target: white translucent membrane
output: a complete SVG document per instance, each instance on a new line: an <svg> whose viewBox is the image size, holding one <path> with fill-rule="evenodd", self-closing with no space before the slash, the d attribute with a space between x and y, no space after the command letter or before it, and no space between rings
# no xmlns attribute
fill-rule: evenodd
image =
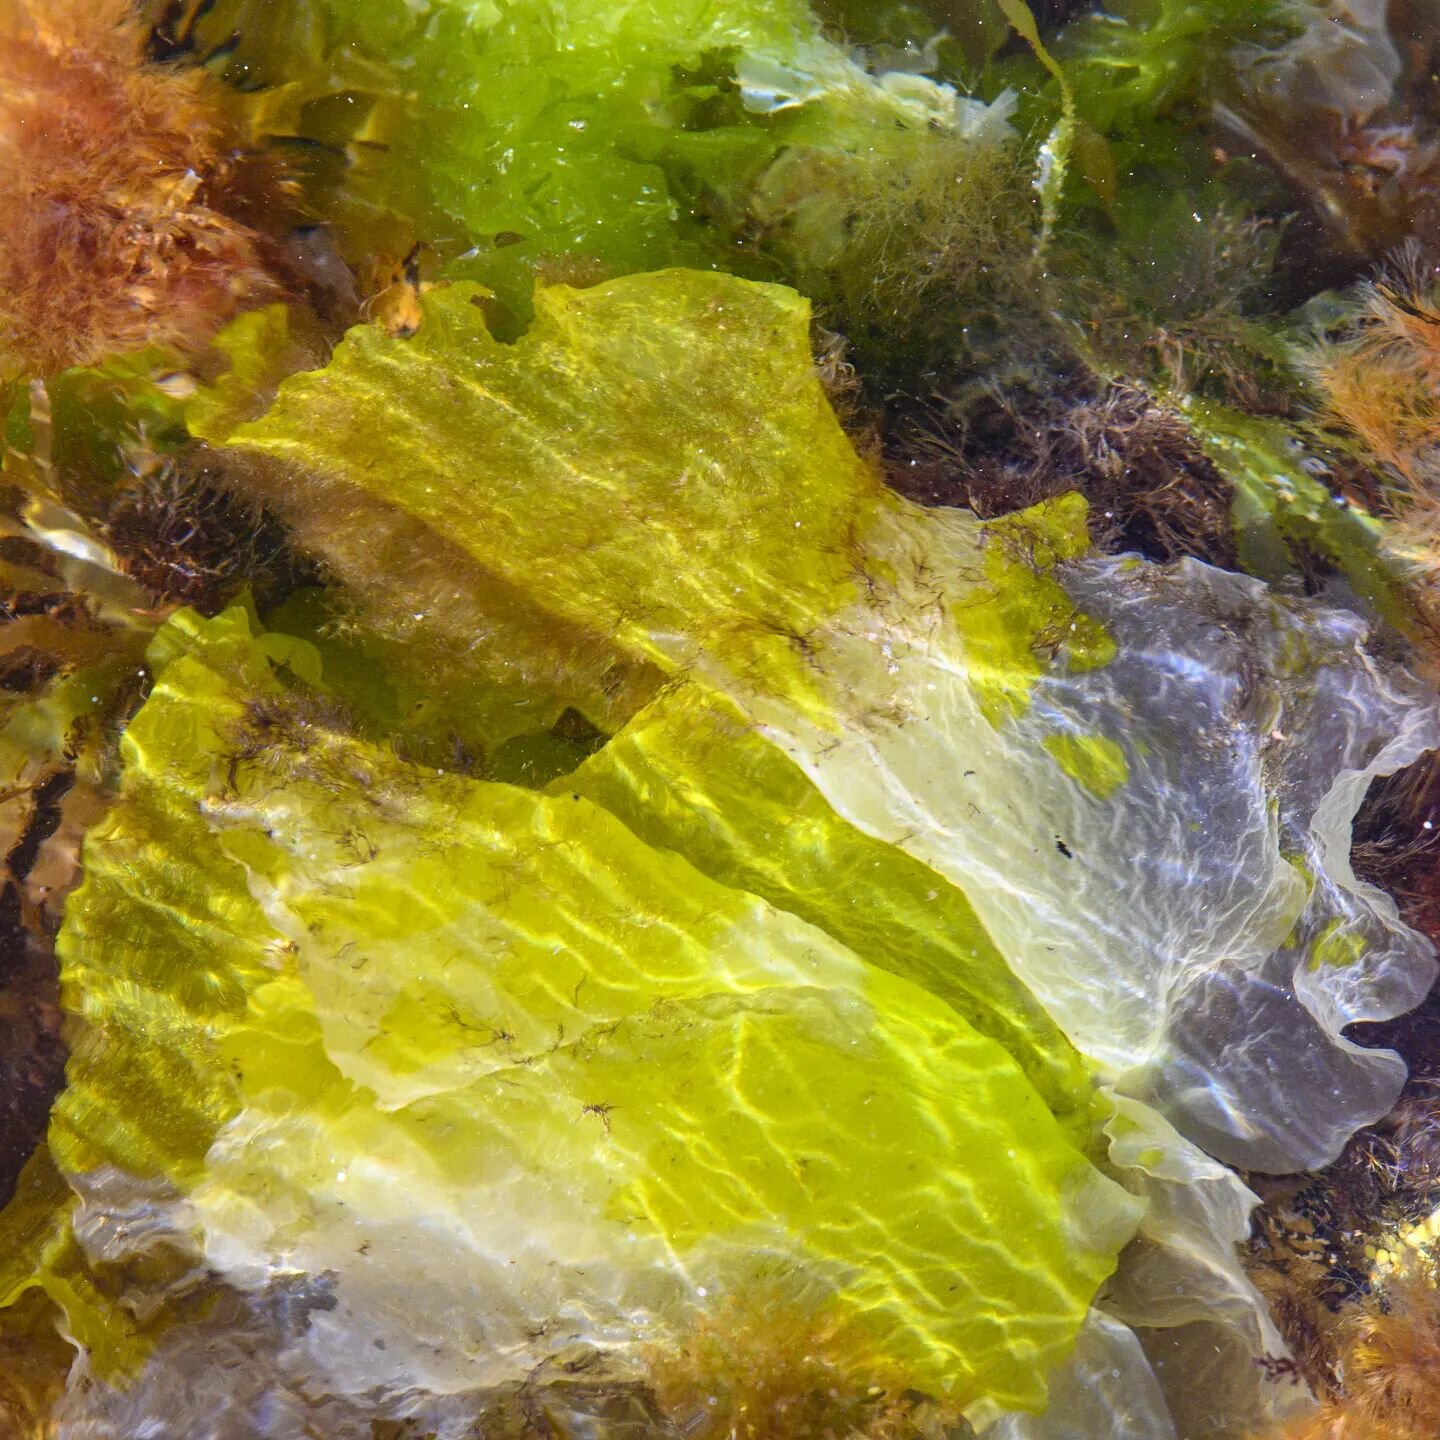
<svg viewBox="0 0 1440 1440"><path fill-rule="evenodd" d="M1153 1210L1102 1307L1140 1328L1181 1424L1234 1436L1307 1402L1302 1390L1269 1380L1257 1360L1286 1352L1236 1257L1256 1198L1225 1164L1279 1174L1325 1166L1356 1130L1389 1111L1406 1077L1400 1057L1346 1041L1344 1026L1398 1016L1422 1000L1436 974L1431 944L1401 922L1392 899L1356 878L1348 860L1352 820L1370 784L1440 745L1440 707L1414 678L1366 652L1367 622L1350 610L1280 597L1259 582L1188 560L1163 568L1121 557L1083 561L1062 572L1078 611L1102 622L1118 647L1109 664L1078 672L1059 665L1037 680L1025 712L996 726L982 712L966 668L953 597L972 595L977 575L973 520L957 512L894 514L875 550L897 578L887 594L806 638L841 725L809 724L793 710L728 685L851 823L915 855L962 887L1006 958L1111 1085L1135 1129L1116 1137L1111 1157ZM1098 1318L1055 1386L1057 1396L1087 1394L1065 1434L1109 1438L1131 1409L1141 1430L1151 1422L1135 1347ZM1052 737L1101 738L1123 751L1126 781L1103 798L1068 776L1044 746ZM1051 1421L1008 1417L995 1433L1007 1440L1049 1440ZM1091 1429L1079 1418L1121 1391L1130 1398Z"/></svg>
<svg viewBox="0 0 1440 1440"><path fill-rule="evenodd" d="M974 524L959 513L889 514L874 550L897 579L878 604L858 606L807 636L807 649L838 726L725 678L724 684L850 822L919 858L961 887L1015 970L1118 1092L1152 1104L1185 1137L1228 1164L1281 1174L1326 1165L1355 1130L1387 1113L1405 1078L1400 1057L1345 1041L1343 1026L1404 1014L1427 993L1436 970L1429 942L1400 922L1393 900L1355 877L1348 861L1351 820L1372 780L1400 769L1440 743L1440 708L1407 673L1380 664L1363 649L1369 626L1352 611L1279 598L1259 582L1187 560L1163 569L1120 557L1076 564L1064 578L1078 612L1102 623L1117 645L1110 663L1082 671L1059 664L1036 680L1024 713L992 724L969 677L957 616L976 591ZM1070 777L1051 752L1060 741L1100 741L1123 754L1125 781L1103 797Z"/></svg>

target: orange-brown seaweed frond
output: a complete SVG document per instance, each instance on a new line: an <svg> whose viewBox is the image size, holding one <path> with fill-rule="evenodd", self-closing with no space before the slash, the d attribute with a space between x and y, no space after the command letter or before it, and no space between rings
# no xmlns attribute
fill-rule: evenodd
<svg viewBox="0 0 1440 1440"><path fill-rule="evenodd" d="M1267 1440L1433 1440L1440 1432L1440 1290L1435 1287L1433 1272L1408 1274L1357 1306L1348 1323L1340 1366L1342 1391L1338 1397L1273 1433Z"/></svg>
<svg viewBox="0 0 1440 1440"><path fill-rule="evenodd" d="M240 310L276 297L280 289L254 216L282 211L285 189L273 165L245 152L220 118L206 73L155 64L145 57L146 32L125 0L0 0L0 288L0 372L42 374L156 344L195 351Z"/></svg>
<svg viewBox="0 0 1440 1440"><path fill-rule="evenodd" d="M1411 633L1419 658L1433 674L1440 673L1440 269L1416 241L1401 248L1383 277L1361 286L1342 333L1314 345L1305 359L1330 419L1358 440L1365 458L1385 484L1377 494L1380 510L1394 519L1386 545L1392 556L1406 565L1414 609Z"/></svg>
<svg viewBox="0 0 1440 1440"><path fill-rule="evenodd" d="M1361 287L1359 302L1344 334L1313 348L1307 360L1331 418L1358 439L1389 481L1388 503L1398 520L1398 549L1415 564L1424 610L1434 616L1436 582L1440 575L1440 285L1434 266L1424 260L1418 246L1406 247L1387 277Z"/></svg>
<svg viewBox="0 0 1440 1440"><path fill-rule="evenodd" d="M105 518L102 532L125 574L140 583L157 606L184 605L215 615L244 588L262 605L275 604L293 588L301 571L278 522L225 487L219 475L211 472L196 453L174 458L116 492Z"/></svg>
<svg viewBox="0 0 1440 1440"><path fill-rule="evenodd" d="M658 1408L673 1426L698 1440L906 1440L941 1434L958 1418L905 1386L894 1365L824 1313L762 1290L746 1298L723 1302L701 1320L678 1348L653 1357L651 1377Z"/></svg>
<svg viewBox="0 0 1440 1440"><path fill-rule="evenodd" d="M1361 301L1344 337L1313 352L1309 362L1333 415L1360 438L1370 452L1403 487L1399 508L1423 509L1440 505L1440 290L1433 269L1423 261L1417 247L1409 247L1386 278L1361 288Z"/></svg>

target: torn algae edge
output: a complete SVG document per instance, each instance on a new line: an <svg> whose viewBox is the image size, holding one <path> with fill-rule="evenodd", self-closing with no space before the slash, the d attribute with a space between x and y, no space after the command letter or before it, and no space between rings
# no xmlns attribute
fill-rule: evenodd
<svg viewBox="0 0 1440 1440"><path fill-rule="evenodd" d="M151 647L156 687L126 733L123 794L87 841L87 879L70 904L60 942L67 1005L76 1016L69 1084L54 1110L49 1153L78 1190L103 1173L173 1190L177 1238L199 1227L209 1267L243 1288L284 1267L333 1273L351 1343L384 1335L396 1384L424 1384L422 1351L446 1335L405 1306L417 1270L464 1276L492 1333L519 1307L538 1360L547 1308L594 1317L593 1342L634 1367L705 1314L703 1274L724 1294L746 1284L778 1285L780 1302L814 1306L867 1371L962 1406L980 1397L1034 1409L1138 1215L1135 1202L1091 1168L1007 1053L909 977L909 938L892 933L883 969L816 928L651 847L576 792L550 795L416 770L376 746L304 725L304 685L283 684L268 656L296 654L284 637L254 636L243 609L210 622L180 611ZM152 1339L103 1305L63 1224L26 1250L102 1376L139 1366ZM488 1250L482 1211L502 1250L523 1231L536 1268L512 1272ZM516 1377L514 1348L500 1345L475 1368L495 1385ZM402 1222L456 1216L431 1254ZM4 1217L35 1234L34 1204ZM365 1297L347 1307L347 1280Z"/></svg>

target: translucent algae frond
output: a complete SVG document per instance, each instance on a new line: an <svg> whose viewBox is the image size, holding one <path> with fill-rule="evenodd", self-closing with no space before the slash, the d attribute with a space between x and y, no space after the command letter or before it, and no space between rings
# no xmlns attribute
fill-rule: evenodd
<svg viewBox="0 0 1440 1440"><path fill-rule="evenodd" d="M1431 257L1410 246L1406 284L1289 310L1427 212L1404 187L1425 169L1440 31L1425 4L1340 6L1144 0L1088 16L1069 0L187 0L1 1L0 192L12 196L0 286L0 1090L0 1281L0 1434L63 1440L1175 1440L1230 1440L1316 1419L1288 1375L1387 1403L1426 1327L1353 1293L1391 1282L1362 1265L1369 1221L1325 1208L1365 1159L1419 1171L1433 1147L1354 1135L1395 1110L1434 972L1431 945L1365 877L1418 873L1440 781L1418 768L1371 797L1353 865L1350 826L1371 784L1440 747L1440 702L1403 666L1422 614L1380 508L1426 494ZM1314 1295L1384 1324L1336 1370L1274 1270L1256 1282L1252 1187L1303 1209ZM1347 163L1314 175L1279 120L1306 107L1292 82L1319 52L1346 100L1316 144ZM1410 1237L1433 1234L1430 1173L1382 1191ZM1374 189L1377 203L1305 223L1296 205Z"/></svg>
<svg viewBox="0 0 1440 1440"><path fill-rule="evenodd" d="M257 1295L285 1272L327 1276L331 1305L296 1342L313 1377L341 1396L372 1389L499 1396L580 1348L593 1352L591 1377L641 1381L694 1330L759 1297L801 1336L823 1333L842 1372L896 1393L915 1388L954 1408L986 1395L1007 1405L1040 1405L1045 1367L1060 1357L1137 1215L1134 1202L1089 1165L1009 1054L937 996L800 919L652 847L577 792L551 795L421 771L314 721L302 688L285 688L272 667L305 665L233 611L209 624L181 614L155 641L156 689L125 735L126 784L114 812L90 834L88 878L70 905L61 953L83 1026L51 1137L56 1158L80 1191L160 1185L173 1196L173 1224L198 1226L209 1271ZM141 1382L159 1404L164 1371Z"/></svg>
<svg viewBox="0 0 1440 1440"><path fill-rule="evenodd" d="M583 282L681 264L791 281L823 304L830 323L847 327L854 343L894 360L922 330L930 343L951 342L966 299L1008 277L1028 258L1035 208L1008 92L988 104L920 74L867 69L803 0L524 0L444 0L426 7L390 0L274 6L263 0L223 0L202 8L191 44L234 49L232 74L247 92L259 78L276 86L244 112L256 127L347 148L348 165L316 198L335 215L339 243L359 260L375 249L429 240L449 275L478 280L494 291L508 331L528 312L535 276Z"/></svg>
<svg viewBox="0 0 1440 1440"><path fill-rule="evenodd" d="M811 777L834 811L958 885L1015 971L1087 1057L1129 1078L1215 1153L1259 1169L1324 1164L1356 1125L1385 1111L1401 1081L1397 1063L1339 1040L1342 1024L1397 1013L1420 999L1432 974L1426 947L1348 873L1340 831L1372 775L1404 765L1435 741L1436 712L1366 657L1358 618L1284 602L1256 583L1191 564L1169 572L1113 561L1057 570L1084 553L1083 507L1073 497L987 528L958 512L919 512L885 491L848 446L809 371L805 306L790 290L682 271L540 293L535 326L514 346L497 344L462 288L432 296L430 319L413 342L357 331L325 371L289 381L269 415L228 438L251 483L357 588L388 588L386 619L422 650L456 622L474 634L475 595L517 628L488 635L477 663L504 670L560 634L568 674L669 676L719 696ZM1309 942L1337 922L1363 940L1368 962L1358 969L1309 965ZM1291 1036L1261 1067L1222 1040L1237 1014ZM1106 785L1077 780L1071 753L1104 753ZM612 725L642 692L613 685L600 700ZM1308 888L1286 855L1299 853L1319 880ZM1297 1113L1294 1096L1314 1091L1329 1102ZM402 543L406 554L436 558L389 568Z"/></svg>
<svg viewBox="0 0 1440 1440"><path fill-rule="evenodd" d="M1229 1412L1260 1419L1286 1397L1259 1391L1246 1355L1279 1347L1233 1257L1251 1199L1236 1177L1194 1147L1263 1169L1321 1163L1399 1088L1399 1063L1341 1040L1340 1027L1412 1005L1431 977L1427 949L1347 867L1343 836L1367 783L1436 741L1436 710L1365 652L1359 621L1205 567L1087 558L1083 504L1064 499L996 524L912 507L883 489L838 427L809 363L807 306L792 290L674 270L537 296L535 325L514 345L494 341L466 286L434 292L413 340L357 329L324 370L290 379L267 416L238 426L201 406L233 481L281 512L403 653L375 687L454 681L498 740L577 706L616 734L544 792L414 764L365 734L366 679L346 680L357 724L326 690L320 652L234 609L209 622L182 611L155 637L152 694L125 731L120 799L87 839L86 875L59 936L75 1046L49 1149L79 1205L57 1208L30 1272L86 1341L97 1382L64 1400L75 1422L141 1430L215 1344L243 1344L262 1359L213 1390L242 1415L282 1394L332 1396L337 1435L390 1416L499 1418L544 1396L571 1418L630 1396L681 1423L707 1384L728 1408L852 1425L866 1395L879 1428L967 1410L1019 1438L1049 1393L1108 1393L1123 1373L1136 1417L1154 1416L1154 1380L1127 1324L1165 1334L1197 1381L1220 1355ZM153 1304L156 1254L194 1295L191 1313ZM1145 1238L1097 1313L1089 1304L1137 1223Z"/></svg>

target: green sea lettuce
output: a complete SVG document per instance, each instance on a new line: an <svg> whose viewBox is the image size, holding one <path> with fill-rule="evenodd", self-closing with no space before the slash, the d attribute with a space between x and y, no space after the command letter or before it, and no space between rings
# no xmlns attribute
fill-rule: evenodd
<svg viewBox="0 0 1440 1440"><path fill-rule="evenodd" d="M694 687L669 688L597 753L551 786L555 794L580 793L598 802L650 844L678 852L711 877L759 896L817 925L875 963L894 968L948 1003L1012 1054L1055 1114L1086 1144L1094 1125L1090 1072L1050 1018L1011 971L964 895L896 847L879 841L841 820L800 768L746 722L733 706Z"/></svg>
<svg viewBox="0 0 1440 1440"><path fill-rule="evenodd" d="M155 639L156 690L125 735L126 789L87 847L87 876L60 938L79 1039L50 1148L82 1202L72 1228L93 1259L115 1215L150 1206L242 1308L285 1386L469 1396L481 1406L584 1353L603 1385L664 1380L654 1360L718 1318L711 1295L768 1294L838 1338L845 1373L950 1399L1016 1436L1045 1433L1007 1410L1041 1405L1045 1372L1084 1334L1057 1393L1083 1393L1117 1368L1154 1401L1140 1346L1203 1375L1202 1355L1279 1350L1233 1255L1250 1193L1196 1148L1263 1169L1320 1164L1399 1088L1398 1059L1348 1046L1341 1027L1413 1005L1433 973L1426 947L1347 866L1348 822L1370 781L1436 743L1440 722L1408 679L1366 654L1364 622L1191 562L1168 567L1089 555L1083 502L1069 495L996 523L904 503L855 455L813 373L808 306L794 291L707 272L671 271L537 293L534 325L514 344L494 339L472 287L436 290L412 339L357 327L324 370L290 378L265 417L239 424L220 406L202 423L234 483L278 510L369 618L377 700L354 663L342 686L359 725L326 693L320 650L231 613L212 623L182 615ZM445 773L398 758L375 725L398 701L453 682L496 749L573 708L601 731L590 758L540 789ZM1110 1166L1147 1205L1143 1272L1086 1320L1086 1306L1135 1212L1084 1158L1099 1154L1088 1071L1108 1084ZM204 1344L183 1324L158 1338L135 1384L75 1401L138 1424ZM1246 1368L1225 1409L1240 1428L1284 1401ZM1204 1400L1171 1378L1165 1404L1192 1417ZM422 1277L427 1313L408 1304L400 1275Z"/></svg>
<svg viewBox="0 0 1440 1440"><path fill-rule="evenodd" d="M1440 706L1372 642L1368 618L1405 619L1378 528L1329 496L1292 426L1212 405L1252 362L1283 369L1281 326L1230 315L1269 291L1250 161L1218 165L1206 109L1238 55L1288 104L1314 39L1258 60L1298 13L1282 5L1138 0L1043 36L1022 0L828 0L220 0L187 9L152 1L154 53L207 50L249 135L288 146L324 237L294 238L297 264L409 257L428 280L417 334L359 324L315 372L316 337L280 306L241 317L219 340L198 392L148 355L7 397L7 437L32 486L25 533L90 579L106 624L56 632L57 679L2 707L0 833L17 856L44 787L79 778L51 860L88 827L84 877L58 935L71 1061L48 1135L0 1216L0 1361L51 1367L62 1334L77 1358L46 1432L104 1440L180 1431L197 1438L768 1433L755 1394L781 1434L984 1434L987 1440L1155 1440L1254 1433L1301 1398L1254 1365L1284 1349L1237 1257L1255 1199L1235 1171L1315 1168L1396 1099L1399 1057L1351 1044L1345 1027L1410 1008L1434 978L1429 947L1349 864L1350 823L1370 783L1440 744ZM1208 455L1234 484L1244 575L1093 554L1078 495L988 522L899 500L841 430L813 364L814 315L843 331L871 387L962 384L950 363L1056 270L1096 271L1099 311L1074 274L1053 315L1124 331L1071 346L1102 369L1166 377ZM263 621L249 600L215 618L151 608L88 522L127 471L194 439L225 484L283 517L320 578ZM1293 596L1298 550L1338 566L1323 603ZM1364 98L1397 62L1385 47L1339 85ZM986 105L927 77L963 62L988 96L999 95ZM52 621L18 620L12 648Z"/></svg>
<svg viewBox="0 0 1440 1440"><path fill-rule="evenodd" d="M414 341L354 331L325 372L292 378L265 419L236 429L227 444L252 485L354 586L389 599L384 619L440 664L451 633L471 634L491 666L550 649L563 673L617 676L590 713L607 730L634 714L669 679L719 695L805 773L838 815L943 875L961 891L1002 954L1082 1053L1158 1103L1182 1131L1234 1162L1278 1171L1324 1163L1357 1125L1387 1109L1403 1073L1396 1057L1341 1042L1341 1025L1404 1010L1421 998L1432 970L1424 944L1347 871L1342 827L1371 777L1407 763L1435 740L1436 716L1402 677L1380 679L1356 617L1288 602L1257 583L1190 564L1168 571L1120 559L1086 559L1083 505L1073 496L988 528L961 512L921 512L888 492L848 446L809 367L806 305L791 292L720 276L675 271L538 294L536 325L514 346L495 342L463 287L435 295ZM1365 938L1365 965L1311 967L1308 946L1337 920ZM1288 1040L1260 1053L1227 1040L1246 1025ZM1297 1115L1293 1097L1323 1089L1333 1103ZM1285 855L1302 854L1322 882L1307 889Z"/></svg>
<svg viewBox="0 0 1440 1440"><path fill-rule="evenodd" d="M538 293L536 322L517 346L491 336L471 286L454 286L431 296L420 333L397 348L368 325L349 332L336 367L290 380L267 419L232 429L197 427L200 438L226 442L248 490L276 505L305 543L354 583L375 629L404 640L448 675L479 667L512 707L550 692L555 709L573 703L604 728L615 728L707 647L800 700L815 691L801 638L816 616L838 611L863 583L854 542L857 517L883 502L881 489L836 422L811 368L807 303L794 292L696 272L675 271L580 291L558 286ZM371 407L406 419L343 456L330 448L353 430L360 389ZM297 466L307 473L304 497L289 481ZM392 486L397 471L416 479L401 495ZM673 506L673 529L650 523Z"/></svg>
<svg viewBox="0 0 1440 1440"><path fill-rule="evenodd" d="M352 164L327 193L341 243L359 259L378 246L426 242L448 273L485 283L508 327L527 317L534 276L589 279L680 264L788 280L813 295L856 342L892 355L956 301L1026 259L1033 217L1007 95L989 106L915 72L866 68L825 30L804 0L432 0L428 3L222 0L200 19L198 46L238 36L225 73L248 90L269 86L251 106L254 126L349 148ZM393 211L406 217L409 229L377 218Z"/></svg>
<svg viewBox="0 0 1440 1440"><path fill-rule="evenodd" d="M496 342L463 287L434 294L414 340L354 331L326 371L290 380L264 419L218 434L245 484L283 512L422 669L499 674L533 696L541 685L619 734L576 772L570 793L593 794L644 838L857 944L885 916L915 936L899 969L949 999L1013 1052L1059 1113L1079 1116L1064 1059L1013 992L993 983L997 953L1085 1058L1149 1115L1164 1138L1124 1163L1159 1219L1149 1252L1210 1311L1137 1310L1136 1323L1193 1358L1279 1348L1232 1253L1250 1195L1233 1175L1207 1173L1195 1143L1235 1163L1281 1171L1325 1163L1355 1127L1389 1108L1404 1072L1396 1057L1343 1042L1342 1026L1413 1006L1434 972L1427 948L1347 866L1348 823L1369 782L1436 744L1437 716L1412 683L1365 654L1365 623L1191 562L1170 568L1088 556L1083 503L1071 496L990 526L959 512L921 512L888 492L848 446L809 366L807 308L790 290L678 270L537 295L535 325L514 345ZM951 932L948 955L888 891L908 882L891 849L915 862ZM1236 1426L1258 1423L1286 1398L1253 1380L1226 1399ZM1128 1367L1132 1343L1095 1321L1092 1363ZM1177 1415L1203 1414L1207 1394L1171 1384ZM883 892L849 880L869 856L888 880ZM957 946L975 951L964 982L943 979ZM1355 964L1317 964L1342 930Z"/></svg>
<svg viewBox="0 0 1440 1440"><path fill-rule="evenodd" d="M200 1256L212 1274L258 1297L283 1274L327 1276L331 1305L297 1340L314 1378L336 1392L502 1393L578 1347L596 1352L589 1378L646 1379L694 1328L749 1294L808 1317L856 1374L960 1404L1042 1405L1045 1369L1063 1356L1139 1210L1090 1165L1008 1053L904 972L903 941L872 931L866 953L646 842L578 791L548 794L419 769L334 727L321 692L294 680L307 661L295 642L260 634L239 608L207 623L181 611L152 646L155 689L125 734L122 797L87 839L87 878L70 903L61 942L67 996L81 1026L50 1136L55 1160L92 1209L149 1185L153 1211L204 1237ZM135 1382L154 1405L166 1381L164 1368ZM100 1386L94 1405L143 1403Z"/></svg>

